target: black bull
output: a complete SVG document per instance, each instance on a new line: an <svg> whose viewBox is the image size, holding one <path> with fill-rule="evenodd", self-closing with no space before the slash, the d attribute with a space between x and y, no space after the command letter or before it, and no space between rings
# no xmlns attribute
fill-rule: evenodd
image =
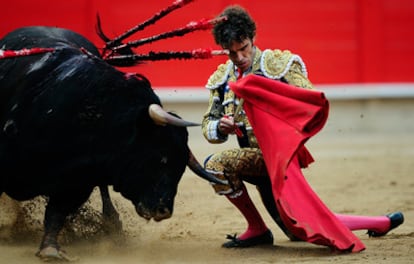
<svg viewBox="0 0 414 264"><path fill-rule="evenodd" d="M187 143L188 133L185 126L191 124L162 110L160 100L153 91L148 80L143 76L125 74L102 60L95 46L79 34L63 29L43 27L26 27L10 33L0 40L0 50L18 50L36 48L50 48L54 50L38 54L0 59L0 194L4 192L14 199L25 200L42 194L49 198L44 219L45 230L39 253L47 257L60 254L57 236L67 216L75 212L89 197L94 187L112 185L114 189L132 202L140 216L158 221L171 216L178 184L187 165L197 174L209 180L214 181L201 167L192 155ZM155 122L149 112L152 107L162 115Z"/></svg>

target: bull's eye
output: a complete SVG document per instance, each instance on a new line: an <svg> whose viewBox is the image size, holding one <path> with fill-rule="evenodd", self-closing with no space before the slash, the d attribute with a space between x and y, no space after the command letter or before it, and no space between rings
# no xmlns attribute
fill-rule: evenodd
<svg viewBox="0 0 414 264"><path fill-rule="evenodd" d="M168 158L166 157L162 157L160 162L162 163L160 164L167 164Z"/></svg>

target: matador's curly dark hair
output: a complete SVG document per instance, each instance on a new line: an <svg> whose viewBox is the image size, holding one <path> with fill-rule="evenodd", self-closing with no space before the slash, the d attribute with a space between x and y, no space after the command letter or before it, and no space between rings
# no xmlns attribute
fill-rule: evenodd
<svg viewBox="0 0 414 264"><path fill-rule="evenodd" d="M226 8L218 17L226 16L227 20L216 25L215 26L212 31L216 43L222 47L226 48L230 47L232 41L242 42L245 38L253 39L256 33L256 25L254 21L250 16L247 11L240 6L234 5Z"/></svg>

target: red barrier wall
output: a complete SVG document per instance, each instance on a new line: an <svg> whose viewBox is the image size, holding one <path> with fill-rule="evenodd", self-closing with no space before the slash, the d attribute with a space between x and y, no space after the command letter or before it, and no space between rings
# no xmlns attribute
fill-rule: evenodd
<svg viewBox="0 0 414 264"><path fill-rule="evenodd" d="M385 82L414 82L411 63L414 59L414 0L293 0L285 1L263 0L216 1L198 0L178 10L141 32L130 39L146 37L186 25L189 21L196 21L202 18L211 18L218 14L226 5L238 3L248 9L257 22L258 30L256 43L261 49L270 48L288 49L302 56L308 68L310 78L315 84ZM103 44L96 35L94 29L97 13L99 12L105 33L112 37L137 24L151 17L154 13L171 4L173 0L142 1L134 0L79 0L63 1L41 0L20 0L2 4L0 31L1 36L18 27L29 25L44 25L64 27L77 31L91 40L100 48ZM207 79L218 63L224 61L225 57L207 60L151 62L125 71L137 71L148 76L154 86L203 86ZM177 50L190 50L196 48L217 48L209 31L191 33L184 37L160 41L140 48L138 52Z"/></svg>

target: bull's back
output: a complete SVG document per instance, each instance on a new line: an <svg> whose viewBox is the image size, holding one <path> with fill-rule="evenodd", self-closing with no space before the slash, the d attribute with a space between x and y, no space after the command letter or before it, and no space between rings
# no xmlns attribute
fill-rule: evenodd
<svg viewBox="0 0 414 264"><path fill-rule="evenodd" d="M62 63L65 61L65 55L53 56L52 52L47 53L0 59L0 120L6 110L13 106L13 100L20 100L16 98L22 95L24 89L30 89L36 84L42 81L42 76L46 76ZM66 57L73 56L72 54L81 53L81 49L85 49L99 58L99 52L95 46L89 40L77 33L63 28L40 26L31 26L17 29L4 36L0 41L0 47L4 50L18 50L36 48L49 48L63 50L68 50Z"/></svg>
<svg viewBox="0 0 414 264"><path fill-rule="evenodd" d="M5 35L0 41L0 48L7 50L17 50L27 48L33 48L37 47L48 48L53 48L65 46L79 48L85 48L94 55L99 56L99 53L95 45L83 36L73 31L63 28L40 26L32 26L26 27L19 28Z"/></svg>
<svg viewBox="0 0 414 264"><path fill-rule="evenodd" d="M50 52L46 53L12 58L0 59L0 117L5 109L13 106L7 105L11 99L15 98L23 93L18 89L30 89L35 84L42 80L41 76L46 76L68 59L77 55L81 55L83 49L100 58L99 52L92 42L76 32L62 28L42 26L30 26L16 29L3 37L0 41L0 47L4 50L18 50L36 48L50 48L58 50L66 50L58 55L54 55Z"/></svg>

